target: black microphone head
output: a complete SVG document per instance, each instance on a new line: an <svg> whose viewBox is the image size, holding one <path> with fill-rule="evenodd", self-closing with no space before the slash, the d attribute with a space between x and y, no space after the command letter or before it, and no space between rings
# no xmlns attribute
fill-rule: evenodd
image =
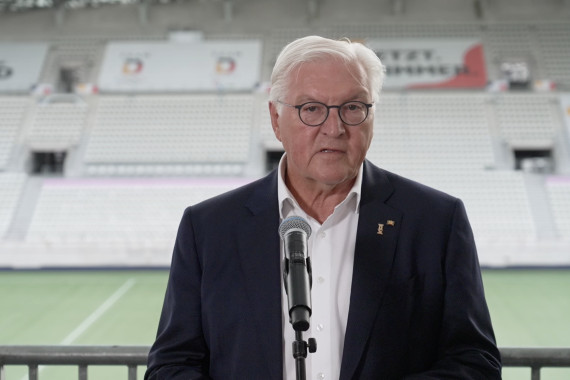
<svg viewBox="0 0 570 380"><path fill-rule="evenodd" d="M291 230L303 230L307 235L307 239L311 234L312 230L310 226L306 220L300 217L296 216L292 216L287 218L283 220L279 228L279 234L283 240L286 234Z"/></svg>

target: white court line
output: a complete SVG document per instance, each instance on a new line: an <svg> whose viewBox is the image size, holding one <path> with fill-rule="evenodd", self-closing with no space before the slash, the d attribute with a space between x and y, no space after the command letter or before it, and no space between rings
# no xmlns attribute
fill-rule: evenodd
<svg viewBox="0 0 570 380"><path fill-rule="evenodd" d="M129 291L131 287L135 284L136 280L132 278L130 278L108 298L92 313L78 326L67 336L60 342L60 345L69 345L72 343L86 331L108 310L125 294ZM44 366L38 366L38 375L46 367ZM28 374L26 374L20 380L29 380Z"/></svg>
<svg viewBox="0 0 570 380"><path fill-rule="evenodd" d="M72 343L88 329L130 289L136 282L133 278L129 279L114 293L90 315L74 330L66 337L59 343L62 345L68 345Z"/></svg>

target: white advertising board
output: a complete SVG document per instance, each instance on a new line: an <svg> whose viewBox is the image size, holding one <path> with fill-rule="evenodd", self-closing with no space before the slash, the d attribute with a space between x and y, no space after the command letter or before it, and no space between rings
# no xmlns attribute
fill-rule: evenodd
<svg viewBox="0 0 570 380"><path fill-rule="evenodd" d="M476 40L464 39L368 39L364 43L377 53L386 67L386 73L385 88L481 88L487 85L487 76L482 42Z"/></svg>
<svg viewBox="0 0 570 380"><path fill-rule="evenodd" d="M98 85L100 92L150 92L215 91L225 90L234 91L252 90L260 82L261 42L256 40L239 41L214 41L190 43L156 42L135 43L131 42L114 42L107 45Z"/></svg>
<svg viewBox="0 0 570 380"><path fill-rule="evenodd" d="M41 43L0 43L0 92L27 92L31 91L34 85L38 83L47 52L47 44Z"/></svg>

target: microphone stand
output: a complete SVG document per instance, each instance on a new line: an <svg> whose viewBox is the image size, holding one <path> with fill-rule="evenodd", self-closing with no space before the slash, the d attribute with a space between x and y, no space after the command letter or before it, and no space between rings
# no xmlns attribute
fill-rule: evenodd
<svg viewBox="0 0 570 380"><path fill-rule="evenodd" d="M312 353L316 352L316 341L313 337L308 339L308 343L303 340L303 332L298 330L295 332L296 340L292 343L293 349L293 357L295 358L296 372L296 380L306 380L306 369L305 360L307 356L307 350Z"/></svg>
<svg viewBox="0 0 570 380"><path fill-rule="evenodd" d="M307 352L314 353L317 349L316 338L309 338L307 343L303 338L303 331L309 330L310 324L310 311L306 308L300 307L302 308L295 308L290 311L290 321L292 326L295 331L295 341L292 342L292 352L295 360L296 372L296 380L306 380L306 367L305 360L307 357ZM307 258L306 261L310 287L312 287L312 268L310 258ZM288 290L286 278L286 273L284 273L285 284L286 290ZM289 260L285 259L287 269L288 268ZM308 303L310 306L310 300Z"/></svg>
<svg viewBox="0 0 570 380"><path fill-rule="evenodd" d="M309 224L300 217L290 217L282 222L279 229L279 233L284 243L285 255L283 269L283 282L288 298L290 323L295 332L295 339L292 343L293 356L295 360L297 380L306 380L306 370L305 361L308 351L312 353L316 352L317 347L315 338L309 338L307 343L303 338L303 331L307 331L310 327L311 305L312 271L310 258L306 257L307 249L307 240L311 232Z"/></svg>

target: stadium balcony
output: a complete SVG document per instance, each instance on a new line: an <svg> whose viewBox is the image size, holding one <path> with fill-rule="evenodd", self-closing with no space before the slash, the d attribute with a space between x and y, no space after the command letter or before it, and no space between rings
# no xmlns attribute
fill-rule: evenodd
<svg viewBox="0 0 570 380"><path fill-rule="evenodd" d="M101 365L112 366L126 366L128 370L128 380L137 380L137 370L139 366L146 366L149 347L145 346L0 346L0 380L5 380L4 370L7 365L23 365L28 366L29 380L39 380L39 365L62 365L78 367L78 380L88 380L88 367ZM504 347L500 349L503 363L503 367L525 367L531 369L531 380L541 380L541 369L549 367L559 367L570 368L570 347L564 348L524 348Z"/></svg>

